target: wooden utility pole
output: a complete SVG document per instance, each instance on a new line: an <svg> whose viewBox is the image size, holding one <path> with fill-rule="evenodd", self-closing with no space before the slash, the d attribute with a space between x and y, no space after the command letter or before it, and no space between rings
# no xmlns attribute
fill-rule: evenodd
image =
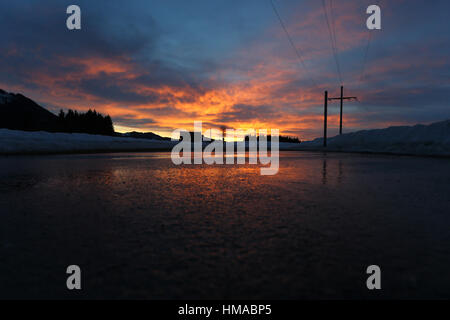
<svg viewBox="0 0 450 320"><path fill-rule="evenodd" d="M344 97L343 94L344 88L345 87L341 86L341 93L340 97L334 98L328 98L329 101L336 100L340 100L340 126L339 133L341 136L342 132L343 114L343 101L346 100L357 100L357 97Z"/></svg>
<svg viewBox="0 0 450 320"><path fill-rule="evenodd" d="M324 131L323 146L326 147L327 145L327 114L328 96L328 91L325 91L324 104Z"/></svg>

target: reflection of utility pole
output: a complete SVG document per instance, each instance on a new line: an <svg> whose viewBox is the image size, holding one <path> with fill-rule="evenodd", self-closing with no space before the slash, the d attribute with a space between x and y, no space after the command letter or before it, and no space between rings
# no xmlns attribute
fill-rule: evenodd
<svg viewBox="0 0 450 320"><path fill-rule="evenodd" d="M328 96L328 91L325 91L324 104L324 131L323 146L326 147L327 143L327 114Z"/></svg>
<svg viewBox="0 0 450 320"><path fill-rule="evenodd" d="M339 134L342 134L343 113L343 101L346 100L357 100L357 97L344 97L343 95L343 91L344 89L342 85L341 88L341 93L340 97L334 98L328 98L329 101L336 100L340 100L340 123ZM326 143L325 144L326 146Z"/></svg>
<svg viewBox="0 0 450 320"><path fill-rule="evenodd" d="M225 137L226 133L226 126L222 125L221 127L222 135L222 143L223 151L226 147ZM225 154L224 151L223 154Z"/></svg>

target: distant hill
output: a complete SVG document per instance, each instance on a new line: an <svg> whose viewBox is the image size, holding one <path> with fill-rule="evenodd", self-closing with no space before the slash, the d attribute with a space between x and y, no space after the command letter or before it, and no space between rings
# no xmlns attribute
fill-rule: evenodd
<svg viewBox="0 0 450 320"><path fill-rule="evenodd" d="M169 141L172 139L167 137L162 137L154 133L150 132L140 132L132 131L134 132L120 133L116 133L117 136L128 137L143 139L158 140L165 140Z"/></svg>
<svg viewBox="0 0 450 320"><path fill-rule="evenodd" d="M60 130L57 116L39 105L32 100L20 94L8 93L1 89L0 90L0 128L4 128L16 130L38 131L41 130L55 132Z"/></svg>
<svg viewBox="0 0 450 320"><path fill-rule="evenodd" d="M450 120L424 125L420 124L412 126L398 126L382 129L364 130L340 135L327 139L327 147L323 147L323 138L318 138L312 141L306 141L299 145L295 150L310 150L352 152L377 153L438 156L450 156Z"/></svg>

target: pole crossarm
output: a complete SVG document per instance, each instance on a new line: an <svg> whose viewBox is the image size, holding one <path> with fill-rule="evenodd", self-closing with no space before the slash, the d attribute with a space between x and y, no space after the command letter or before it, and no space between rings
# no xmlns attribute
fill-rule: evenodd
<svg viewBox="0 0 450 320"><path fill-rule="evenodd" d="M341 86L340 91L340 97L328 97L328 93L329 92L325 91L324 106L324 147L326 147L326 141L327 135L326 137L327 129L327 105L328 101L331 101L340 100L340 117L339 128L339 132L340 136L342 134L343 114L343 101L346 100L354 100L358 101L358 97L352 96L344 97L344 88L345 87Z"/></svg>
<svg viewBox="0 0 450 320"><path fill-rule="evenodd" d="M334 98L328 98L329 101L336 100L356 100L357 102L358 98L356 97L338 97Z"/></svg>

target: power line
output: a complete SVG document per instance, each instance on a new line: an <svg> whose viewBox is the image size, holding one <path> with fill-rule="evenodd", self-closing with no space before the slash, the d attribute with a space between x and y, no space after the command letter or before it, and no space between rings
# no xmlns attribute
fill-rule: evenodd
<svg viewBox="0 0 450 320"><path fill-rule="evenodd" d="M336 35L334 27L334 18L332 17L331 18L333 21L333 32L331 27L330 26L330 20L328 16L328 12L326 8L326 5L325 0L322 0L322 4L326 20L330 38L332 50L332 54L333 54L336 65L338 75L340 83L341 84L343 83L342 79L342 75L339 61L338 56L337 43L336 39ZM332 13L330 11L330 15L332 16Z"/></svg>
<svg viewBox="0 0 450 320"><path fill-rule="evenodd" d="M330 0L330 13L332 22L332 26L334 41L334 45L337 59L339 67L339 71L340 69L340 62L338 52L339 54L339 49L337 43L336 31L335 24L334 11L333 0ZM341 83L342 81L342 73L341 75Z"/></svg>
<svg viewBox="0 0 450 320"><path fill-rule="evenodd" d="M360 87L364 78L365 71L367 62L368 54L370 46L370 43L372 39L374 30L369 30L368 33L368 38L366 47L364 53L362 66L358 84L358 89L360 89ZM382 0L379 0L378 2L378 6L382 6L381 5Z"/></svg>
<svg viewBox="0 0 450 320"><path fill-rule="evenodd" d="M339 61L337 55L337 50L335 44L335 40L333 36L333 32L331 30L328 14L326 7L325 0L322 0L322 4L324 13L326 20L327 25L329 33L332 51L336 65L338 75L340 83L341 84L343 83L342 78Z"/></svg>
<svg viewBox="0 0 450 320"><path fill-rule="evenodd" d="M358 90L363 80L364 75L365 71L365 67L367 62L368 52L370 47L370 43L372 38L372 32L369 32L369 35L363 58L363 62L359 79Z"/></svg>
<svg viewBox="0 0 450 320"><path fill-rule="evenodd" d="M368 35L367 42L363 56L363 61L362 63L361 72L358 80L357 89L355 90L359 91L363 82L365 75L368 58L369 55L368 55L372 38L373 38L373 30L368 30ZM365 110L368 110L366 105L363 103L361 104ZM379 6L381 6L381 2L384 0L379 0L377 4Z"/></svg>
<svg viewBox="0 0 450 320"><path fill-rule="evenodd" d="M317 89L318 88L319 88L315 81L314 80L310 75L300 51L294 44L292 39L280 15L273 2L273 0L270 0L273 9L287 37L290 44L293 48L299 60L306 72L311 81Z"/></svg>

